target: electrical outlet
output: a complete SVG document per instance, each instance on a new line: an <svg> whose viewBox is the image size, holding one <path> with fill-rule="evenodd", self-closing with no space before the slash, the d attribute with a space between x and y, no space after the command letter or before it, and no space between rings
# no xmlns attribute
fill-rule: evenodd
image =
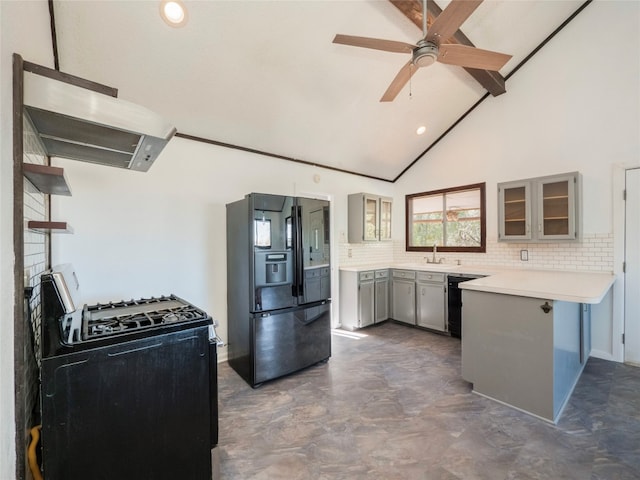
<svg viewBox="0 0 640 480"><path fill-rule="evenodd" d="M349 248L347 254L348 252L348 258L352 258L352 250L353 249Z"/></svg>
<svg viewBox="0 0 640 480"><path fill-rule="evenodd" d="M528 250L524 249L522 250L520 250L520 260L523 261L528 261Z"/></svg>

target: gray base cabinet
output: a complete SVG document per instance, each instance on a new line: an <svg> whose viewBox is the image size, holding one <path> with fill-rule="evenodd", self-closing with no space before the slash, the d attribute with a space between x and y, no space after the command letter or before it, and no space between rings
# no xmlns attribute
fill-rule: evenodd
<svg viewBox="0 0 640 480"><path fill-rule="evenodd" d="M366 327L378 322L388 319L388 270L367 271L357 272L340 270L340 321L342 328L353 330Z"/></svg>
<svg viewBox="0 0 640 480"><path fill-rule="evenodd" d="M415 282L416 272L404 270L393 270L392 277L392 319L412 325L416 325L415 304Z"/></svg>
<svg viewBox="0 0 640 480"><path fill-rule="evenodd" d="M577 382L589 355L590 346L585 333L590 331L590 318L588 310L578 303L566 302L466 290L463 294L464 302L462 329L462 377L473 384L474 391L483 395L555 423L558 419Z"/></svg>
<svg viewBox="0 0 640 480"><path fill-rule="evenodd" d="M374 323L375 319L375 287L373 275L373 272L361 272L358 287L358 327L360 328L368 326Z"/></svg>
<svg viewBox="0 0 640 480"><path fill-rule="evenodd" d="M446 274L426 272L418 272L417 277L416 290L416 325L440 331L446 331L446 316L445 312L446 298L445 294L446 290Z"/></svg>
<svg viewBox="0 0 640 480"><path fill-rule="evenodd" d="M378 323L387 320L389 317L389 270L377 270L375 273L375 322Z"/></svg>

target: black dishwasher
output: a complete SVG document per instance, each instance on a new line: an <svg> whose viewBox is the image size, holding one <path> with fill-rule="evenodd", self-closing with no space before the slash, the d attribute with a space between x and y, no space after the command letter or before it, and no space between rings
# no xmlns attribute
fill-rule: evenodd
<svg viewBox="0 0 640 480"><path fill-rule="evenodd" d="M462 293L459 287L459 283L475 279L481 277L472 275L464 276L456 276L448 275L448 329L451 336L461 338L462 330L461 331L462 309Z"/></svg>

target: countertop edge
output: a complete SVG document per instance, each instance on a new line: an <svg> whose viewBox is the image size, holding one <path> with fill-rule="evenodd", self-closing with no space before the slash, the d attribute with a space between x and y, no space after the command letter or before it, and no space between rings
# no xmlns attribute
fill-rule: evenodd
<svg viewBox="0 0 640 480"><path fill-rule="evenodd" d="M578 303L597 304L601 302L609 291L616 280L616 276L613 272L603 271L553 270L490 266L456 265L437 264L435 265L382 263L382 264L359 265L339 267L341 271L357 272L372 271L384 269L395 269L442 273L454 275L483 275L483 278L460 283L460 288L464 290L471 290L483 292ZM589 282L588 292L584 293L584 287L576 284L576 282ZM523 278L523 273L535 279L529 286L523 284L530 279ZM565 277L562 282L558 280L558 273Z"/></svg>
<svg viewBox="0 0 640 480"><path fill-rule="evenodd" d="M609 291L616 279L614 273L602 272L544 271L540 271L539 278L545 280L545 286L541 288L536 285L528 287L515 287L518 279L508 273L499 274L491 277L486 277L478 281L474 280L460 284L460 289L492 293L560 301L579 303L596 304L600 303ZM570 275L575 279L591 282L591 291L585 294L574 292L570 288L577 288L574 283L566 282L554 283L559 280L552 275L559 273ZM523 272L517 272L518 276Z"/></svg>

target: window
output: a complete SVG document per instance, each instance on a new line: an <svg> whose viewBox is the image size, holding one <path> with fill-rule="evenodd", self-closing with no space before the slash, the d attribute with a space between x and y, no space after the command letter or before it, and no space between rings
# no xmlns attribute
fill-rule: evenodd
<svg viewBox="0 0 640 480"><path fill-rule="evenodd" d="M428 192L406 195L406 251L433 251L433 246L437 245L437 250L443 252L486 252L485 199L485 183L480 183Z"/></svg>

